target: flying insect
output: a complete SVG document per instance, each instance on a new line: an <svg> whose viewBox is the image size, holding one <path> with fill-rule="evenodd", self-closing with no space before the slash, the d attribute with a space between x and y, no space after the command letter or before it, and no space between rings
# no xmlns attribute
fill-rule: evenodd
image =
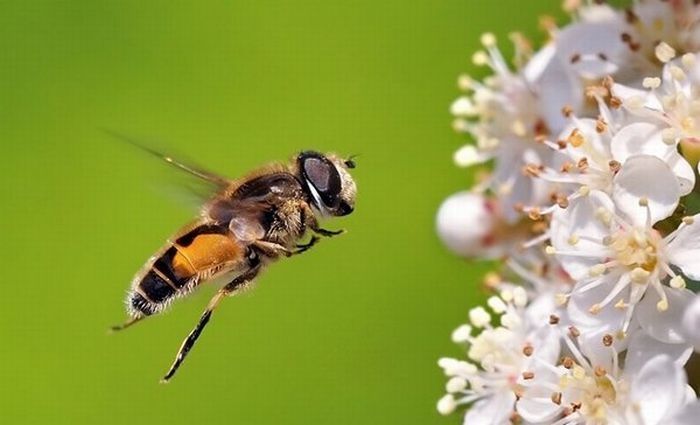
<svg viewBox="0 0 700 425"><path fill-rule="evenodd" d="M354 160L314 151L303 151L286 163L274 163L256 170L240 179L232 180L190 165L141 145L120 134L111 134L141 148L183 171L203 180L214 187L214 194L202 207L198 218L173 235L156 254L152 256L134 278L126 300L128 320L121 325L112 327L113 332L122 330L148 317L162 312L175 300L188 295L203 283L222 279L226 282L211 299L196 325L182 343L170 368L160 382L168 382L175 374L210 320L213 312L225 297L235 294L251 284L266 266L278 259L303 253L314 246L322 237L331 237L344 232L327 230L319 226L319 218L348 215L354 211L357 185L348 171L356 166ZM306 243L301 242L308 233L310 237Z"/></svg>

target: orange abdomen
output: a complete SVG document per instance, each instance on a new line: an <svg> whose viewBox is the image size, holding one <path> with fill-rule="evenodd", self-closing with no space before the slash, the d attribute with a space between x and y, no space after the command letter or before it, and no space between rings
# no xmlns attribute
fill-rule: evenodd
<svg viewBox="0 0 700 425"><path fill-rule="evenodd" d="M193 289L200 281L208 279L219 273L234 269L245 259L246 249L233 238L227 227L211 224L199 224L181 234L160 253L135 280L128 298L128 306L132 315L150 315L161 311L174 296L183 295Z"/></svg>
<svg viewBox="0 0 700 425"><path fill-rule="evenodd" d="M216 234L200 234L195 237L190 244L186 246L174 245L177 251L175 255L172 259L172 268L178 276L192 276L198 273L204 272L217 266L227 264L241 260L243 256L243 248L238 244L228 235Z"/></svg>

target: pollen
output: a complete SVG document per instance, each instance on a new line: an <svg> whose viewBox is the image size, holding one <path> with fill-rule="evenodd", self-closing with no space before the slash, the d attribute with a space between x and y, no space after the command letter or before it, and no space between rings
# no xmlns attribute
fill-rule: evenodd
<svg viewBox="0 0 700 425"><path fill-rule="evenodd" d="M605 273L607 267L603 264L596 264L589 269L589 275L592 277L596 277L600 276Z"/></svg>
<svg viewBox="0 0 700 425"><path fill-rule="evenodd" d="M480 38L481 44L485 46L483 47L489 48L495 46L497 41L495 36L491 33L487 32L487 33L482 34Z"/></svg>
<svg viewBox="0 0 700 425"><path fill-rule="evenodd" d="M661 84L661 79L657 77L647 77L643 79L642 86L645 88L650 89L654 89L658 88Z"/></svg>
<svg viewBox="0 0 700 425"><path fill-rule="evenodd" d="M676 142L677 137L676 136L676 130L673 128L667 128L663 130L662 130L661 134L663 142L668 145L674 145Z"/></svg>
<svg viewBox="0 0 700 425"><path fill-rule="evenodd" d="M668 301L665 299L661 299L656 305L657 311L662 312L664 312L668 310L669 306Z"/></svg>
<svg viewBox="0 0 700 425"><path fill-rule="evenodd" d="M477 66L484 66L488 64L489 62L489 58L486 52L479 50L473 54L472 59L473 64Z"/></svg>
<svg viewBox="0 0 700 425"><path fill-rule="evenodd" d="M630 277L633 283L643 284L647 283L650 275L650 272L645 270L640 267L637 267L630 272Z"/></svg>
<svg viewBox="0 0 700 425"><path fill-rule="evenodd" d="M585 139L581 131L577 129L574 129L569 136L567 140L572 146L576 147L580 147L585 141Z"/></svg>
<svg viewBox="0 0 700 425"><path fill-rule="evenodd" d="M669 284L672 288L679 289L684 288L686 287L686 283L684 279L680 276L677 275L670 280Z"/></svg>
<svg viewBox="0 0 700 425"><path fill-rule="evenodd" d="M691 53L687 53L682 56L681 61L684 67L689 68L693 67L695 65L696 61L696 56Z"/></svg>
<svg viewBox="0 0 700 425"><path fill-rule="evenodd" d="M685 80L686 76L685 72L679 67L677 66L672 66L668 69L673 79L677 81L681 81Z"/></svg>
<svg viewBox="0 0 700 425"><path fill-rule="evenodd" d="M677 55L675 49L665 42L661 42L656 46L655 51L655 55L659 61L663 63L667 63Z"/></svg>

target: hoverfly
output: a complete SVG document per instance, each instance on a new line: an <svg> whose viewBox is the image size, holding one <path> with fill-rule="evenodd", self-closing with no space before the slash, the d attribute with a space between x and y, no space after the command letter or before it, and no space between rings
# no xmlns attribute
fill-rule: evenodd
<svg viewBox="0 0 700 425"><path fill-rule="evenodd" d="M207 182L215 187L214 195L204 204L198 218L171 237L159 251L149 259L133 280L126 301L129 319L121 325L112 327L113 331L122 330L148 317L161 312L175 299L186 296L202 283L224 277L227 283L221 287L209 302L195 327L184 340L170 368L160 382L167 382L173 377L209 321L213 312L224 298L236 293L250 284L268 264L282 257L289 257L304 252L312 247L323 237L336 236L344 231L332 231L321 228L318 221L320 217L343 216L353 212L356 194L356 185L348 170L355 167L354 160L312 151L303 151L287 163L276 163L258 169L238 180L231 180L189 165L144 146L120 134L110 133L160 158L179 169ZM309 231L311 236L307 243L299 243Z"/></svg>

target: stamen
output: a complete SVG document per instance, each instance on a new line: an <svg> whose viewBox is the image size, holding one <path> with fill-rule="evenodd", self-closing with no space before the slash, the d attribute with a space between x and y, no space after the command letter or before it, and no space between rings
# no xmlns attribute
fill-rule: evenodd
<svg viewBox="0 0 700 425"><path fill-rule="evenodd" d="M675 57L676 53L675 49L666 43L662 42L656 46L655 51L655 55L660 62L664 63L668 62Z"/></svg>

